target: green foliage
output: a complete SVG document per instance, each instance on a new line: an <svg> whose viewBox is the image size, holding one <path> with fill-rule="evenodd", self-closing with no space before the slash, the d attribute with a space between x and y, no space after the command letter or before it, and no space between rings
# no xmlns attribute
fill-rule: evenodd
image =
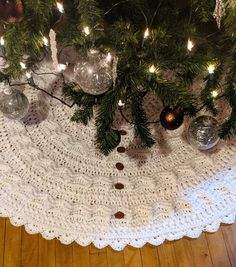
<svg viewBox="0 0 236 267"><path fill-rule="evenodd" d="M220 136L222 139L226 139L236 135L236 54L234 54L234 56L230 66L229 71L228 79L226 84L224 93L226 97L226 99L231 108L231 113L229 117L223 124L220 130Z"/></svg>
<svg viewBox="0 0 236 267"><path fill-rule="evenodd" d="M206 84L204 89L202 90L201 95L201 99L203 104L206 108L208 110L211 112L215 115L217 115L218 112L215 106L215 99L212 95L212 92L218 88L220 88L220 83L223 70L222 65L220 65L215 71L213 74L208 74L208 75L205 79Z"/></svg>
<svg viewBox="0 0 236 267"><path fill-rule="evenodd" d="M86 106L82 107L83 108L77 110L72 117L71 120L77 122L77 123L79 122L85 124L83 125L87 125L89 121L90 121L93 116L93 107L91 106Z"/></svg>
<svg viewBox="0 0 236 267"><path fill-rule="evenodd" d="M142 97L138 93L136 89L131 87L130 90L131 109L132 117L134 118L135 132L137 136L141 139L142 144L146 147L151 147L155 142L148 128L148 120L145 111L142 106L143 102L143 101Z"/></svg>
<svg viewBox="0 0 236 267"><path fill-rule="evenodd" d="M7 66L0 76L0 81L7 81L21 76L23 71L19 62L26 62L28 70L42 59L48 51L42 40L43 36L47 37L51 28L55 30L57 34L58 47L74 46L79 53L85 53L90 47L105 52L111 51L118 56L118 64L116 85L103 95L95 96L85 93L77 84L69 83L65 85L64 92L78 108L71 120L86 124L95 116L97 130L96 139L97 146L104 154L108 154L119 143L119 134L113 130L114 119L118 106L119 99L125 99L134 124L135 132L145 147L151 147L155 143L148 127L148 119L143 106L142 94L152 92L164 105L181 107L187 115L195 115L201 106L216 115L216 102L224 97L228 102L232 110L230 117L226 119L220 130L221 139L236 135L236 99L235 94L236 74L236 8L230 0L227 5L227 14L222 23L222 27L219 31L212 15L215 5L215 0L175 0L129 0L125 1L109 0L63 0L65 13L61 14L57 9L54 0L24 0L24 18L20 23L13 25L7 25L3 35L6 42L4 54L7 60ZM196 92L197 96L191 92L191 86L194 82L195 77L204 77L205 85ZM214 74L207 75L207 65L212 62L217 62ZM187 50L187 42L189 38L196 44L191 52ZM212 90L222 91L222 95L216 99L212 97ZM154 65L157 71L153 74L148 71L150 65ZM151 35L144 39L144 32L148 26ZM164 78L167 71L173 73L173 79ZM90 34L86 35L83 30L87 25L90 29Z"/></svg>
<svg viewBox="0 0 236 267"><path fill-rule="evenodd" d="M97 147L106 155L110 153L115 147L115 143L117 147L116 139L117 133L112 129L114 118L115 113L117 108L119 97L119 91L114 89L110 91L102 98L95 118L96 122L97 131L96 138Z"/></svg>

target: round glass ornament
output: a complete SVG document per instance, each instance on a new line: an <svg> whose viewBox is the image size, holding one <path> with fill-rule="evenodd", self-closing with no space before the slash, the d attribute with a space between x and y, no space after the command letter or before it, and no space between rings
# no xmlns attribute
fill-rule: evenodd
<svg viewBox="0 0 236 267"><path fill-rule="evenodd" d="M0 110L7 118L19 120L24 118L28 112L29 108L29 102L27 97L20 90L14 89L6 89L0 93Z"/></svg>
<svg viewBox="0 0 236 267"><path fill-rule="evenodd" d="M74 80L81 88L84 92L93 95L100 95L108 91L111 87L113 83L113 72L112 59L110 55L106 55L98 51L94 50L88 52L87 56L80 58L77 63L74 69Z"/></svg>
<svg viewBox="0 0 236 267"><path fill-rule="evenodd" d="M187 138L190 144L200 150L207 150L213 148L218 143L220 139L218 133L218 123L216 119L210 116L208 116L204 115L204 116L197 117L196 119L192 121L188 129L187 136Z"/></svg>

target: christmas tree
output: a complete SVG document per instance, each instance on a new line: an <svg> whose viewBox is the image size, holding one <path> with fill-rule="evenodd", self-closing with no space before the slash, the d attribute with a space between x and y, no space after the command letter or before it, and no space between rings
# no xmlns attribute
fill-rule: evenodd
<svg viewBox="0 0 236 267"><path fill-rule="evenodd" d="M74 72L73 78L65 79L64 92L73 102L77 109L72 120L86 125L94 116L97 129L96 141L98 147L105 155L114 149L119 141L119 133L113 129L114 121L117 110L122 113L124 109L129 112L136 133L145 147L151 147L155 142L151 134L149 127L150 122L143 106L143 99L146 94L152 93L163 103L164 109L161 115L157 113L157 118L166 129L172 130L178 128L183 121L184 116L194 116L201 110L208 110L215 116L219 111L217 107L217 101L226 100L230 107L231 114L220 127L219 136L224 139L233 137L236 133L236 5L233 0L226 2L219 0L200 0L196 1L188 0L119 0L67 0L58 2L51 0L38 1L28 0L1 0L0 5L1 33L1 44L2 56L6 61L5 66L0 73L0 81L8 84L24 75L28 76L28 84L34 88L39 89L30 74L48 53L52 53L54 64L58 64L58 70L66 75L66 69L72 65ZM55 55L55 47L61 48L69 47L74 49L78 55L78 63L63 60L63 53ZM204 79L204 87L199 89L198 95L192 93L191 86L197 77ZM166 71L171 71L173 78L168 80L165 75Z"/></svg>

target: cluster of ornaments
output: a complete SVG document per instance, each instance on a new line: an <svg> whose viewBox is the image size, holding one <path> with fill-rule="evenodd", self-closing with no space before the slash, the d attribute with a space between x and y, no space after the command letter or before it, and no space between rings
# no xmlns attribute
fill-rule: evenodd
<svg viewBox="0 0 236 267"><path fill-rule="evenodd" d="M187 131L187 138L189 143L194 147L200 150L207 150L212 148L217 145L220 139L218 133L219 128L217 120L213 117L204 115L205 116L200 116L193 120L190 124ZM161 113L160 118L161 125L168 130L175 130L179 128L182 124L184 120L184 112L179 108L175 108L165 107Z"/></svg>
<svg viewBox="0 0 236 267"><path fill-rule="evenodd" d="M96 50L93 50L88 52L86 56L79 57L74 67L72 80L79 85L84 92L93 95L100 95L106 93L111 88L116 77L116 69L114 69L114 63L110 57ZM212 116L201 116L193 120L188 129L187 134L187 138L190 144L200 150L207 150L215 146L219 142L218 129L218 123ZM10 119L14 119L19 120L24 118L28 112L29 108L29 102L26 96L20 90L14 89L8 89L0 92L0 110L4 115ZM14 24L21 21L23 17L23 5L21 0L2 0L0 3L0 19L7 23ZM163 127L168 130L176 130L183 124L184 118L184 113L182 109L176 108L165 107L161 113L160 118L160 122Z"/></svg>

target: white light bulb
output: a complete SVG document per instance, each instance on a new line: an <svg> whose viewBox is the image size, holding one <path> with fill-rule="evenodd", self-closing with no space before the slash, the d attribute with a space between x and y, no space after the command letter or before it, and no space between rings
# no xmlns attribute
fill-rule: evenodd
<svg viewBox="0 0 236 267"><path fill-rule="evenodd" d="M22 62L20 62L20 65L22 69L26 69L26 64Z"/></svg>
<svg viewBox="0 0 236 267"><path fill-rule="evenodd" d="M26 72L25 74L28 79L32 78L31 77L31 73L30 72Z"/></svg>
<svg viewBox="0 0 236 267"><path fill-rule="evenodd" d="M89 52L91 55L94 55L98 53L98 50L94 49L90 49Z"/></svg>
<svg viewBox="0 0 236 267"><path fill-rule="evenodd" d="M64 8L62 3L58 2L56 4L58 9L60 13L64 13Z"/></svg>
<svg viewBox="0 0 236 267"><path fill-rule="evenodd" d="M43 39L44 45L47 46L49 45L49 41L48 40L44 35Z"/></svg>
<svg viewBox="0 0 236 267"><path fill-rule="evenodd" d="M112 58L112 57L111 53L108 53L106 59L107 62L111 62Z"/></svg>
<svg viewBox="0 0 236 267"><path fill-rule="evenodd" d="M60 72L66 70L66 65L64 64L58 64L58 71Z"/></svg>
<svg viewBox="0 0 236 267"><path fill-rule="evenodd" d="M218 93L215 89L214 92L213 90L211 94L213 98L216 98L218 95Z"/></svg>
<svg viewBox="0 0 236 267"><path fill-rule="evenodd" d="M3 37L2 37L0 37L0 43L3 47L5 43L5 41Z"/></svg>
<svg viewBox="0 0 236 267"><path fill-rule="evenodd" d="M214 64L210 64L208 67L208 70L209 74L213 74L215 70L215 65Z"/></svg>
<svg viewBox="0 0 236 267"><path fill-rule="evenodd" d="M189 39L187 44L187 48L189 51L193 51L192 50L194 46L193 42Z"/></svg>
<svg viewBox="0 0 236 267"><path fill-rule="evenodd" d="M150 65L149 72L151 73L155 73L156 71L156 69L154 65L152 65L151 67Z"/></svg>
<svg viewBox="0 0 236 267"><path fill-rule="evenodd" d="M83 33L86 35L89 35L90 33L90 28L87 26L86 25L83 29Z"/></svg>
<svg viewBox="0 0 236 267"><path fill-rule="evenodd" d="M120 107L122 107L126 104L121 100L119 100L118 105Z"/></svg>
<svg viewBox="0 0 236 267"><path fill-rule="evenodd" d="M93 70L90 66L88 69L88 73L91 74L93 73Z"/></svg>
<svg viewBox="0 0 236 267"><path fill-rule="evenodd" d="M144 33L144 37L145 39L149 37L150 33L149 28L147 28Z"/></svg>

